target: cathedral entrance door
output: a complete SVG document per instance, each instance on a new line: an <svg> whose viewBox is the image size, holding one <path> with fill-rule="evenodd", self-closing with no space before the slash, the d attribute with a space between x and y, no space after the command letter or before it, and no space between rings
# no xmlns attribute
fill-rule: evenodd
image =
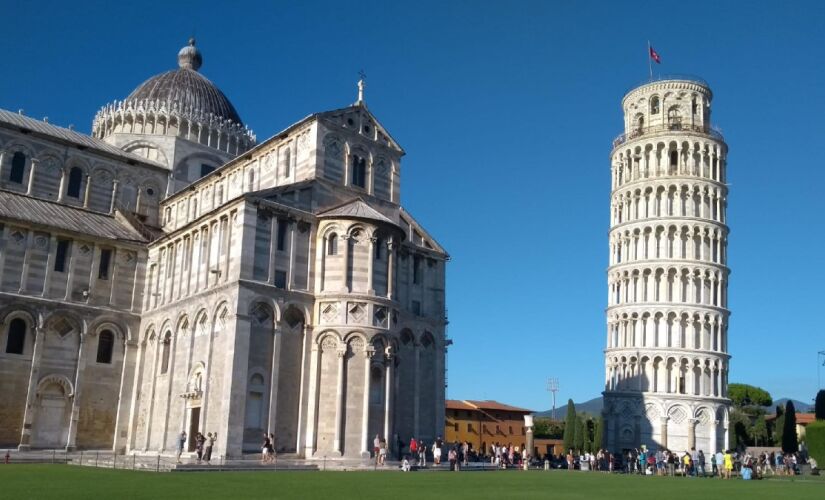
<svg viewBox="0 0 825 500"><path fill-rule="evenodd" d="M200 421L200 414L201 408L199 407L189 408L189 418L188 441L188 451L192 452L195 450L197 433L201 430L199 429Z"/></svg>
<svg viewBox="0 0 825 500"><path fill-rule="evenodd" d="M45 448L61 448L66 446L68 435L68 415L70 407L63 387L57 383L50 383L39 391L32 432L32 447Z"/></svg>

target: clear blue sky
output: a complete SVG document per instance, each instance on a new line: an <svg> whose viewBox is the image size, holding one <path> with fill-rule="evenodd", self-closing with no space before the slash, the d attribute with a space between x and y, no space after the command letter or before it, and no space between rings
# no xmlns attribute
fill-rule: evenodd
<svg viewBox="0 0 825 500"><path fill-rule="evenodd" d="M825 348L823 321L825 172L825 1L603 2L571 1L355 2L243 2L2 2L3 22L0 106L88 131L95 111L106 102L122 98L149 76L175 67L175 54L193 32L205 57L202 72L222 88L261 141L310 113L353 103L358 70L368 73L367 104L408 152L403 162L403 203L453 255L448 270L449 335L456 341L450 350L448 398L490 398L539 410L549 407L545 377L560 377L560 401L592 399L602 391L610 183L608 153L622 125L620 101L626 90L647 77L646 43L649 38L664 60L656 72L699 74L710 83L715 95L714 118L729 142L731 307L730 350L733 356L731 379L763 386L773 394L811 401L817 387L816 352Z"/></svg>

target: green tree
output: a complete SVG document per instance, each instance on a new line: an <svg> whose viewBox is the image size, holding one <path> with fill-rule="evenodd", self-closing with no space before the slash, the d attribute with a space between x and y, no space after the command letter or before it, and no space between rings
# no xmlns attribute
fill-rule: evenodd
<svg viewBox="0 0 825 500"><path fill-rule="evenodd" d="M755 419L754 423L750 429L750 437L752 441L755 446L765 445L767 444L768 432L766 422L764 416L760 416Z"/></svg>
<svg viewBox="0 0 825 500"><path fill-rule="evenodd" d="M799 448L796 430L796 425L795 408L793 402L789 400L786 404L785 411L782 436L782 450L787 453L793 453L797 452Z"/></svg>
<svg viewBox="0 0 825 500"><path fill-rule="evenodd" d="M602 415L595 421L594 430L594 437L593 446L594 450L602 449L602 443L604 423Z"/></svg>
<svg viewBox="0 0 825 500"><path fill-rule="evenodd" d="M759 387L753 386L747 384L731 383L728 387L728 396L731 400L734 406L741 408L753 406L763 407L773 405L771 394Z"/></svg>
<svg viewBox="0 0 825 500"><path fill-rule="evenodd" d="M819 390L816 396L815 403L815 416L816 420L825 420L825 390Z"/></svg>
<svg viewBox="0 0 825 500"><path fill-rule="evenodd" d="M574 449L580 453L584 451L586 429L584 421L580 417L576 417L575 424Z"/></svg>
<svg viewBox="0 0 825 500"><path fill-rule="evenodd" d="M564 428L563 437L564 452L574 447L575 432L576 426L576 413L574 404L571 398L569 399L567 405L567 409Z"/></svg>

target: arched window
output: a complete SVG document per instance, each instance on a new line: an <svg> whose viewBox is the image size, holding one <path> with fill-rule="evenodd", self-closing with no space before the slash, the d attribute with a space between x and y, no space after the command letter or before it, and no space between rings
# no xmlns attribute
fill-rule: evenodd
<svg viewBox="0 0 825 500"><path fill-rule="evenodd" d="M643 132L644 126L644 117L641 113L636 116L636 124L635 122L636 127L636 131L639 133Z"/></svg>
<svg viewBox="0 0 825 500"><path fill-rule="evenodd" d="M68 185L66 193L67 196L75 198L79 198L82 179L82 170L78 167L72 167L69 172Z"/></svg>
<svg viewBox="0 0 825 500"><path fill-rule="evenodd" d="M362 188L366 188L366 159L357 155L351 155L351 185Z"/></svg>
<svg viewBox="0 0 825 500"><path fill-rule="evenodd" d="M671 151L670 156L670 166L675 168L678 164L678 152L674 150L675 151Z"/></svg>
<svg viewBox="0 0 825 500"><path fill-rule="evenodd" d="M650 105L650 113L653 114L658 114L660 110L660 101L658 96L655 96L651 98Z"/></svg>
<svg viewBox="0 0 825 500"><path fill-rule="evenodd" d="M681 126L681 115L678 106L674 106L668 110L668 124L671 129L679 129Z"/></svg>
<svg viewBox="0 0 825 500"><path fill-rule="evenodd" d="M169 366L170 349L171 339L171 332L167 332L164 337L162 344L162 351L161 370L161 374L167 373Z"/></svg>
<svg viewBox="0 0 825 500"><path fill-rule="evenodd" d="M103 330L98 337L98 344L96 360L99 363L110 364L112 361L112 357L114 345L114 334L109 330Z"/></svg>
<svg viewBox="0 0 825 500"><path fill-rule="evenodd" d="M10 323L8 329L8 335L7 340L6 353L13 354L23 354L25 345L25 340L27 325L23 319L15 318Z"/></svg>
<svg viewBox="0 0 825 500"><path fill-rule="evenodd" d="M380 260L382 255L382 246L383 242L381 238L379 237L375 239L374 248L374 256L375 260Z"/></svg>
<svg viewBox="0 0 825 500"><path fill-rule="evenodd" d="M26 161L26 157L24 153L20 152L15 152L12 158L10 174L9 175L9 181L15 183L22 184L23 182L24 173Z"/></svg>
<svg viewBox="0 0 825 500"><path fill-rule="evenodd" d="M328 237L327 248L327 255L337 255L338 251L338 239L336 234L333 234Z"/></svg>

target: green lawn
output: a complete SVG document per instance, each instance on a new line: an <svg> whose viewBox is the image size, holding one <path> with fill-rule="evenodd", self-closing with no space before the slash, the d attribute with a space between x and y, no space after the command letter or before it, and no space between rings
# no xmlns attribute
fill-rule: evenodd
<svg viewBox="0 0 825 500"><path fill-rule="evenodd" d="M446 498L452 500L490 498L567 498L593 500L612 498L627 500L635 498L666 499L730 499L745 498L749 500L786 498L801 499L825 499L825 480L810 477L756 481L643 477L560 471L506 471L450 473L446 472L259 472L159 473L98 469L64 465L13 465L0 465L0 490L4 499L81 499L102 500L108 498L218 498L224 500L239 498L377 499L386 500Z"/></svg>

